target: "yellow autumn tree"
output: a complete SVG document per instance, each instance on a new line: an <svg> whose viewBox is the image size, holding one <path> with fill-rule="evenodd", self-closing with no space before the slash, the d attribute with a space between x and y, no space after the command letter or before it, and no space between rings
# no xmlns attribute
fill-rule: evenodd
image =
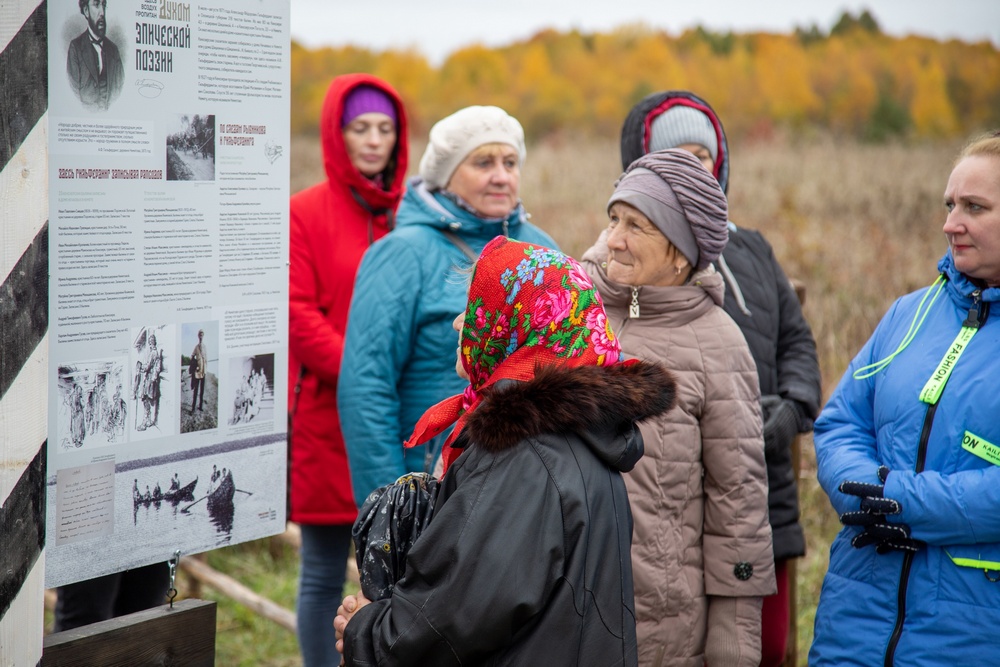
<svg viewBox="0 0 1000 667"><path fill-rule="evenodd" d="M427 105L427 100L432 98L438 80L435 72L423 55L411 49L402 51L388 51L380 59L373 73L391 84L397 91L403 101L410 124L411 136L424 135L429 129L427 122L431 111Z"/></svg>
<svg viewBox="0 0 1000 667"><path fill-rule="evenodd" d="M915 131L921 136L932 137L954 136L958 128L957 118L947 93L945 73L937 61L928 61L915 71L913 97L910 104L910 114L913 121Z"/></svg>
<svg viewBox="0 0 1000 667"><path fill-rule="evenodd" d="M438 119L468 105L495 105L509 110L514 97L509 93L513 82L505 55L499 50L486 47L482 45L475 45L458 50L450 55L442 65L439 76L438 99L427 99L429 109Z"/></svg>
<svg viewBox="0 0 1000 667"><path fill-rule="evenodd" d="M867 57L869 49L849 46L843 38L833 37L808 50L813 88L820 101L822 120L832 129L856 134L863 130L878 100L878 86L875 79L876 71Z"/></svg>
<svg viewBox="0 0 1000 667"><path fill-rule="evenodd" d="M578 86L555 70L550 59L548 45L541 40L533 40L524 50L511 56L515 84L513 90L516 96L515 106L520 109L518 117L531 136L543 135L568 126L580 127L585 108L585 101Z"/></svg>
<svg viewBox="0 0 1000 667"><path fill-rule="evenodd" d="M942 65L945 69L949 97L960 120L961 126L971 129L1000 127L1000 58L996 57L996 48L986 41L971 45L953 39L942 46Z"/></svg>
<svg viewBox="0 0 1000 667"><path fill-rule="evenodd" d="M753 56L753 67L759 93L766 102L769 117L776 121L798 124L816 117L820 108L820 101L813 90L806 55L798 41L788 35L758 34L752 38Z"/></svg>

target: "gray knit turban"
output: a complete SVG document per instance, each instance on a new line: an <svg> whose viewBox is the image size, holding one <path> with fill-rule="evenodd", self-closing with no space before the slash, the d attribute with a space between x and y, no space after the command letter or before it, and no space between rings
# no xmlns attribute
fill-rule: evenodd
<svg viewBox="0 0 1000 667"><path fill-rule="evenodd" d="M726 198L718 182L691 153L678 149L669 149L646 154L632 163L616 184L616 188L608 202L608 207L619 201L633 206L646 216L689 261L696 270L704 269L721 254L728 240L728 215Z"/></svg>

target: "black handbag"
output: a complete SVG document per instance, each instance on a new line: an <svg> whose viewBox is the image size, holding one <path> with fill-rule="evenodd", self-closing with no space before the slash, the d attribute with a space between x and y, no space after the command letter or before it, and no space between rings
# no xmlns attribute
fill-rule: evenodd
<svg viewBox="0 0 1000 667"><path fill-rule="evenodd" d="M371 601L389 597L395 585L405 575L405 560L410 549L431 520L440 481L426 473L411 473L401 477L391 484L378 488L369 495L362 506L352 530L362 593Z"/></svg>

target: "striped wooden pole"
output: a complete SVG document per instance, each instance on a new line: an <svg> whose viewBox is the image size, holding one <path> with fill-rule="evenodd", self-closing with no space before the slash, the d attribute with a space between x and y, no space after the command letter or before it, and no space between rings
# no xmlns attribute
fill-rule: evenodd
<svg viewBox="0 0 1000 667"><path fill-rule="evenodd" d="M41 661L43 638L45 484L47 415L48 244L47 79L47 17L45 0L3 0L0 4L0 279L0 507L0 665L38 665Z"/></svg>

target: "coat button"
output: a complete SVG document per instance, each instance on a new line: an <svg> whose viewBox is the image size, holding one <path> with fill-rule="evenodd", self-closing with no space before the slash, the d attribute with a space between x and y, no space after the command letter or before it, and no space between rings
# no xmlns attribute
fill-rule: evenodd
<svg viewBox="0 0 1000 667"><path fill-rule="evenodd" d="M745 561L737 563L734 567L734 576L741 581L749 580L753 574L753 565Z"/></svg>

